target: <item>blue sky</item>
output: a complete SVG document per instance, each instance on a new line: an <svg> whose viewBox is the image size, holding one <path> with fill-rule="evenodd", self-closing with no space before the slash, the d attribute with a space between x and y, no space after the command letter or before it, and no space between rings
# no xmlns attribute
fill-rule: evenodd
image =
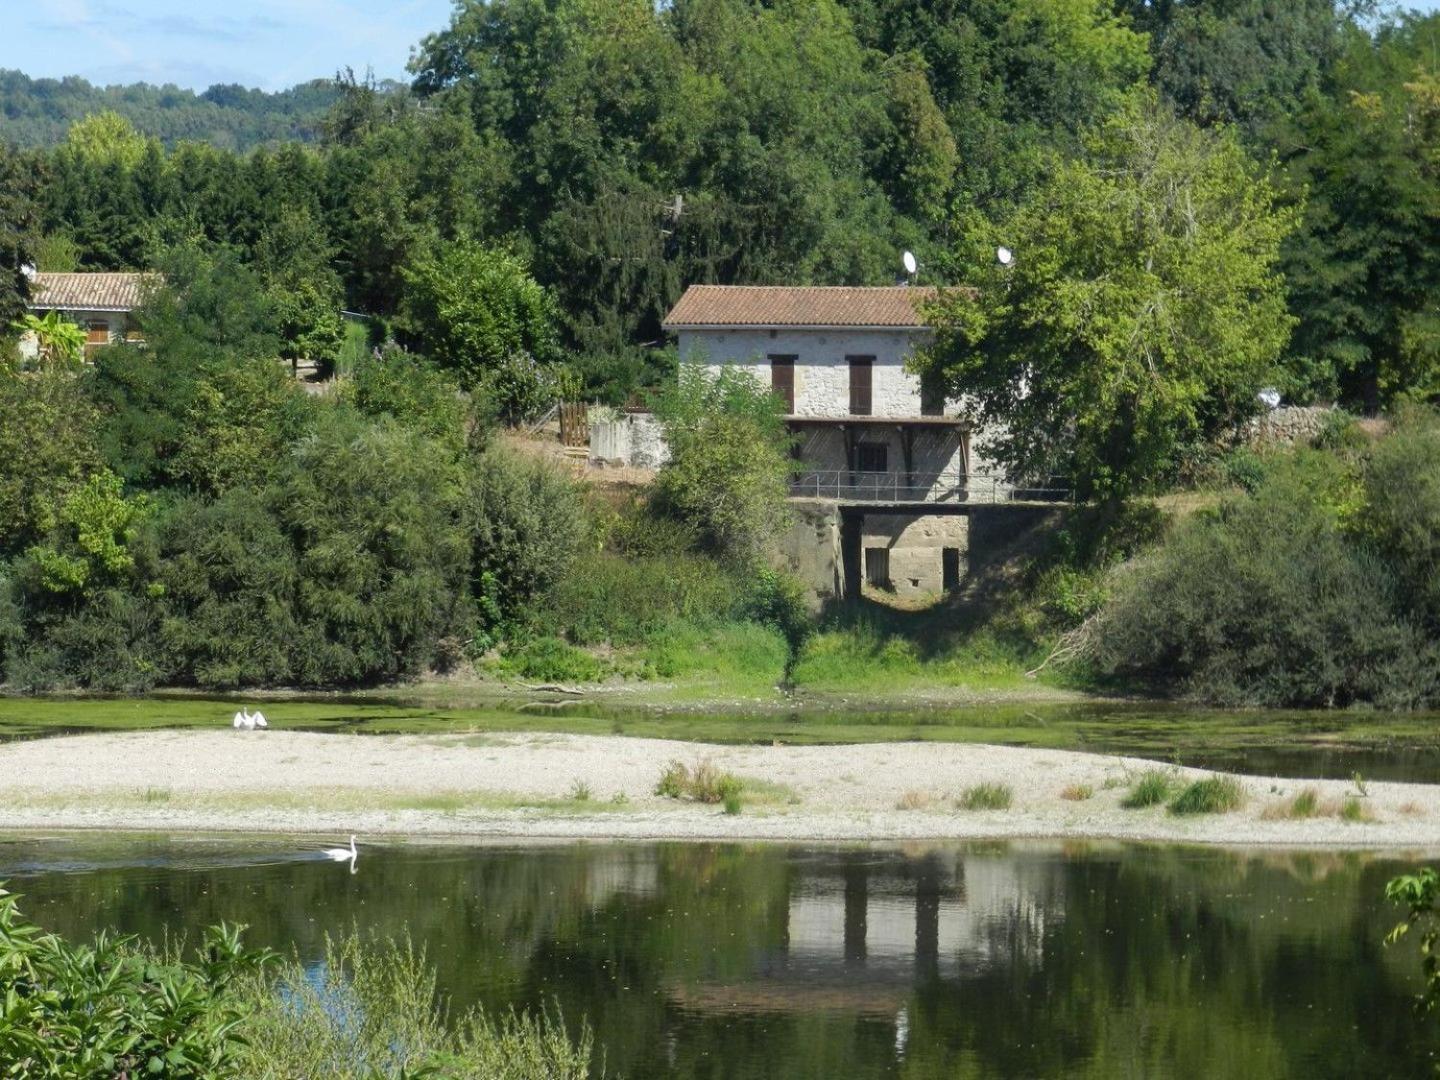
<svg viewBox="0 0 1440 1080"><path fill-rule="evenodd" d="M15 68L33 76L81 75L96 83L169 82L199 90L218 81L277 90L351 66L359 72L371 67L378 77L402 77L410 48L425 34L447 23L453 0L7 0L24 11L8 19L0 44L0 68ZM1440 0L1409 0L1406 4L1435 11Z"/></svg>
<svg viewBox="0 0 1440 1080"><path fill-rule="evenodd" d="M77 74L99 84L147 81L201 89L218 82L277 90L318 77L328 77L347 64L360 72L372 67L378 77L402 77L410 49L423 35L447 24L453 0L7 0L23 10L8 17L0 43L0 68L15 68L38 78Z"/></svg>

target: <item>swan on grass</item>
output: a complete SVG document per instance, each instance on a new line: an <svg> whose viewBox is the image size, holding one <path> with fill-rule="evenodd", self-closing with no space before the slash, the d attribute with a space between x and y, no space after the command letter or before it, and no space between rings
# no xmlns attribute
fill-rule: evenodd
<svg viewBox="0 0 1440 1080"><path fill-rule="evenodd" d="M268 728L268 724L262 712L249 713L248 708L244 708L235 714L232 723L232 727L238 730L263 730Z"/></svg>

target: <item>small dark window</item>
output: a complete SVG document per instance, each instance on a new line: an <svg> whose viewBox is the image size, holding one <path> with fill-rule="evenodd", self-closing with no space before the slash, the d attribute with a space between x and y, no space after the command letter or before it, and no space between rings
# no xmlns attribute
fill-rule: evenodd
<svg viewBox="0 0 1440 1080"><path fill-rule="evenodd" d="M886 444L880 443L857 443L855 449L856 471L866 473L883 473L888 471L888 448Z"/></svg>
<svg viewBox="0 0 1440 1080"><path fill-rule="evenodd" d="M870 415L872 411L872 381L874 357L868 356L849 356L848 360L850 375L850 406L849 411L851 415Z"/></svg>
<svg viewBox="0 0 1440 1080"><path fill-rule="evenodd" d="M944 415L945 397L944 389L939 380L927 373L921 380L921 416L940 416Z"/></svg>
<svg viewBox="0 0 1440 1080"><path fill-rule="evenodd" d="M890 588L889 549L884 547L866 547L865 552L865 569L866 581L871 585L878 588Z"/></svg>
<svg viewBox="0 0 1440 1080"><path fill-rule="evenodd" d="M771 390L782 400L787 414L793 414L795 410L794 381L795 356L787 356L771 355L769 359L771 366Z"/></svg>
<svg viewBox="0 0 1440 1080"><path fill-rule="evenodd" d="M947 592L958 590L960 586L960 548L947 547L942 550L942 575L943 589Z"/></svg>

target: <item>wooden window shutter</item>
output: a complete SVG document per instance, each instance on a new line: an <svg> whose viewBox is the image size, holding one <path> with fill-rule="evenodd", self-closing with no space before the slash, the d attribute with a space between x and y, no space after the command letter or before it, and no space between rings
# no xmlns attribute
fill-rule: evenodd
<svg viewBox="0 0 1440 1080"><path fill-rule="evenodd" d="M854 415L870 415L872 411L872 378L874 357L852 356L848 357L850 376L850 401L849 414Z"/></svg>
<svg viewBox="0 0 1440 1080"><path fill-rule="evenodd" d="M794 372L796 356L770 356L772 392L782 399L787 414L793 414L795 410Z"/></svg>

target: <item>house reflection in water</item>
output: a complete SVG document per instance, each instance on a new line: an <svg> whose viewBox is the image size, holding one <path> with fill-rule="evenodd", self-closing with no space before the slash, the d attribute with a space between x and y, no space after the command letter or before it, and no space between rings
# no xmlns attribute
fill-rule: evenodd
<svg viewBox="0 0 1440 1080"><path fill-rule="evenodd" d="M948 849L907 858L892 851L836 852L833 859L796 865L788 903L787 932L782 948L757 951L751 976L743 980L675 983L668 989L673 1004L702 1013L754 1014L844 1013L894 1023L896 1055L903 1056L909 1030L908 1004L917 985L971 980L997 967L1037 969L1042 963L1046 925L1064 918L1063 904L1052 866L1037 860Z"/></svg>

